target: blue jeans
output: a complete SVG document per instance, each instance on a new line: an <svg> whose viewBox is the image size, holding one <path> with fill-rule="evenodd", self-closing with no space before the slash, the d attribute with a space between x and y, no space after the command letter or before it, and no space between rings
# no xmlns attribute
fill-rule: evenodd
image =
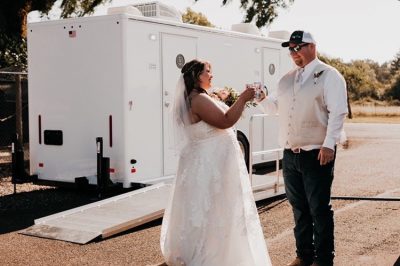
<svg viewBox="0 0 400 266"><path fill-rule="evenodd" d="M285 149L283 157L283 173L287 198L292 207L295 222L294 233L296 241L296 250L297 256L310 263L314 260L322 266L329 266L333 265L334 251L334 230L333 211L330 204L331 190L335 160L321 167L318 157L319 149L294 153L289 149Z"/></svg>

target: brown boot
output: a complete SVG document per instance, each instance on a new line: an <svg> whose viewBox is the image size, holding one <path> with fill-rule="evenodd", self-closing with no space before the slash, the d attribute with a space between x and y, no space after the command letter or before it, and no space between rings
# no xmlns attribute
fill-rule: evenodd
<svg viewBox="0 0 400 266"><path fill-rule="evenodd" d="M310 265L308 264L302 259L298 257L296 257L296 259L290 263L286 265L289 266L306 266Z"/></svg>

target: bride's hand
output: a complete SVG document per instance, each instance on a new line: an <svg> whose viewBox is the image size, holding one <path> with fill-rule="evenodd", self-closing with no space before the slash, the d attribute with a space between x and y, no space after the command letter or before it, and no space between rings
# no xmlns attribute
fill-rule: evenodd
<svg viewBox="0 0 400 266"><path fill-rule="evenodd" d="M246 88L240 95L239 99L243 99L245 103L246 102L253 100L255 96L255 91L257 90L253 87L246 87Z"/></svg>

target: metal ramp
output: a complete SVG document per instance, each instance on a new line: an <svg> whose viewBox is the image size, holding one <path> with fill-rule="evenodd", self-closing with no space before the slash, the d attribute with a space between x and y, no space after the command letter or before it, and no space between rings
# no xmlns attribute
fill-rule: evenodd
<svg viewBox="0 0 400 266"><path fill-rule="evenodd" d="M33 226L19 232L22 234L46 238L61 240L81 244L85 244L98 237L106 238L121 232L135 227L159 218L163 216L164 211L170 192L172 186L170 184L160 183L100 201L79 207L35 220Z"/></svg>

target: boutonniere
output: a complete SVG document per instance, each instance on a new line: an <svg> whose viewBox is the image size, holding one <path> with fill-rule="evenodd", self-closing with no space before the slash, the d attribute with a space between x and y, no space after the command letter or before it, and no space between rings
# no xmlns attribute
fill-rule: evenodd
<svg viewBox="0 0 400 266"><path fill-rule="evenodd" d="M319 71L321 72L315 72L313 76L314 78L314 83L315 85L317 83L317 79L323 74L324 70Z"/></svg>

